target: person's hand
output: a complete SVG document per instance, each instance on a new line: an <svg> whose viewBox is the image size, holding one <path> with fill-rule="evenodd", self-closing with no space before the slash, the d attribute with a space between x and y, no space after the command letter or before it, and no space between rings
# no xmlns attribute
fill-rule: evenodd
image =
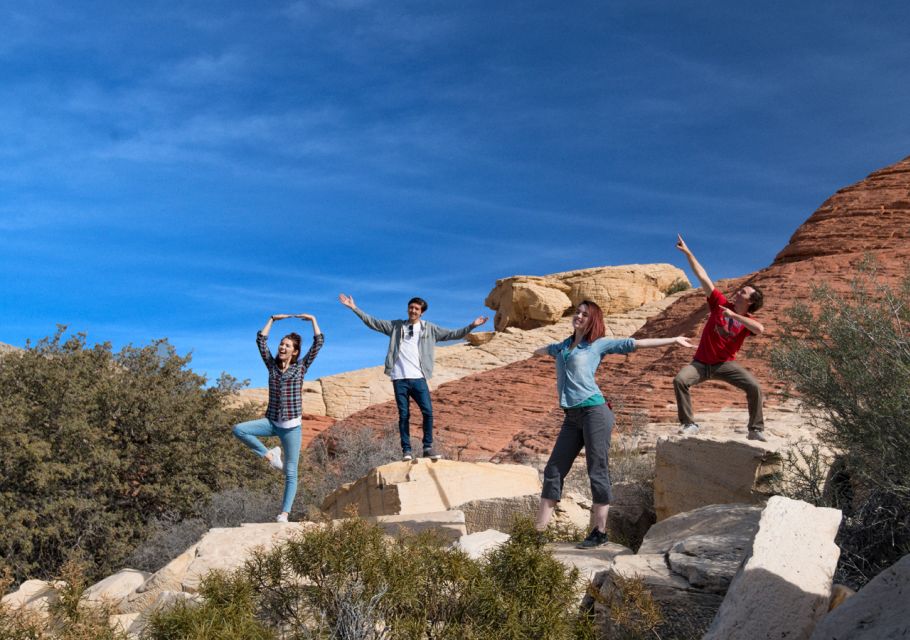
<svg viewBox="0 0 910 640"><path fill-rule="evenodd" d="M485 323L488 319L488 317L484 316L479 316L471 323L472 327L477 327Z"/></svg>
<svg viewBox="0 0 910 640"><path fill-rule="evenodd" d="M353 298L341 292L338 297L339 301L345 306L353 310L356 306Z"/></svg>
<svg viewBox="0 0 910 640"><path fill-rule="evenodd" d="M675 338L676 344L686 347L691 348L695 348L695 345L690 340L690 339L684 336L679 336Z"/></svg>
<svg viewBox="0 0 910 640"><path fill-rule="evenodd" d="M296 317L303 320L310 321L314 321L316 317L310 314L298 314L294 317Z"/></svg>
<svg viewBox="0 0 910 640"><path fill-rule="evenodd" d="M270 317L274 321L286 319L292 317L292 315L290 314L275 314Z"/></svg>
<svg viewBox="0 0 910 640"><path fill-rule="evenodd" d="M689 250L686 244L680 235L678 233L676 245L676 248L684 253L688 253Z"/></svg>
<svg viewBox="0 0 910 640"><path fill-rule="evenodd" d="M732 309L731 309L727 307L721 307L721 312L724 318L729 318L736 314L735 313Z"/></svg>

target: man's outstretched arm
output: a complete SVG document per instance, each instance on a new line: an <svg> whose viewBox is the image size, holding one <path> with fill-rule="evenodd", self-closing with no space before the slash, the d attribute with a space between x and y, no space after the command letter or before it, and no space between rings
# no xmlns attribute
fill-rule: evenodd
<svg viewBox="0 0 910 640"><path fill-rule="evenodd" d="M707 273L697 260L680 235L677 238L676 248L683 252L686 257L691 269L698 280L706 295L710 295L715 288L713 283Z"/></svg>
<svg viewBox="0 0 910 640"><path fill-rule="evenodd" d="M376 331L390 336L393 330L393 326L391 322L386 320L375 318L357 307L352 296L341 293L338 298L341 304L351 309L364 323L368 327Z"/></svg>

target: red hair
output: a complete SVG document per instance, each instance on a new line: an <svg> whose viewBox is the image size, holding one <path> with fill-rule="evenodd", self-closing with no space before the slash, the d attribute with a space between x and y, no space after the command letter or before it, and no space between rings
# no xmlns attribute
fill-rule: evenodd
<svg viewBox="0 0 910 640"><path fill-rule="evenodd" d="M606 331L602 309L594 302L588 300L584 300L578 305L579 309L583 305L587 306L589 321L588 331L584 337L584 340L590 343L605 336Z"/></svg>

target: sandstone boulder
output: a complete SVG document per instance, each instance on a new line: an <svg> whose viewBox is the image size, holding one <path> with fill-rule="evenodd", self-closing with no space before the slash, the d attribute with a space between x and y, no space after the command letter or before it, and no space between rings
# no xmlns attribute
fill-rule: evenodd
<svg viewBox="0 0 910 640"><path fill-rule="evenodd" d="M497 497L474 500L461 504L458 508L464 512L467 530L469 534L490 529L509 532L516 517L533 518L538 508L540 497L539 491L532 494L510 497ZM551 521L558 526L571 526L584 531L588 528L590 520L590 506L583 508L572 494L566 494L558 504Z"/></svg>
<svg viewBox="0 0 910 640"><path fill-rule="evenodd" d="M516 465L460 462L456 461L418 459L411 462L396 462L376 467L358 481L344 485L327 497L321 509L333 518L346 517L351 509L359 516L401 515L438 512L458 508L465 503L478 499L523 496L541 491L537 471L531 467Z"/></svg>
<svg viewBox="0 0 910 640"><path fill-rule="evenodd" d="M665 291L677 280L686 281L685 273L670 264L653 264L593 268L559 273L546 276L515 276L498 280L485 301L485 305L496 311L494 326L498 332L510 327L531 329L555 322L586 298L596 302L606 314L621 313L665 297Z"/></svg>
<svg viewBox="0 0 910 640"><path fill-rule="evenodd" d="M240 566L255 548L268 550L302 531L319 525L312 523L258 523L254 524L244 524L239 527L221 528L210 529L195 546L195 551L180 579L181 591L195 594L203 577L212 570L230 571Z"/></svg>
<svg viewBox="0 0 910 640"><path fill-rule="evenodd" d="M841 519L840 510L815 507L803 502L776 496L771 498L762 513L750 555L732 581L722 604L704 640L759 640L777 638L808 639L816 623L827 610L832 588L832 579L840 552L834 541Z"/></svg>
<svg viewBox="0 0 910 640"><path fill-rule="evenodd" d="M396 536L406 533L418 534L427 531L434 531L444 540L448 542L454 542L466 535L465 520L465 514L459 510L449 510L440 512L397 515L387 515L364 518L366 522L378 524L388 535Z"/></svg>
<svg viewBox="0 0 910 640"><path fill-rule="evenodd" d="M114 604L119 603L140 588L151 577L149 573L132 569L124 569L112 575L87 588L82 596L85 602Z"/></svg>
<svg viewBox="0 0 910 640"><path fill-rule="evenodd" d="M656 516L659 521L675 514L693 510L704 505L736 503L761 504L770 496L772 482L781 469L781 458L773 442L765 443L750 441L742 435L737 437L671 437L658 440L656 450L656 465L654 485L654 500Z"/></svg>
<svg viewBox="0 0 910 640"><path fill-rule="evenodd" d="M166 565L150 576L143 584L121 601L118 608L121 614L130 614L140 612L152 604L160 593L164 591L180 591L182 579L187 569L195 557L197 545L195 544L172 560Z"/></svg>
<svg viewBox="0 0 910 640"><path fill-rule="evenodd" d="M881 573L854 595L845 600L841 605L823 617L812 632L811 640L894 640L910 638L910 555L906 555L894 565Z"/></svg>
<svg viewBox="0 0 910 640"><path fill-rule="evenodd" d="M62 581L52 582L40 580L25 580L16 591L1 597L0 602L11 609L22 609L39 613L46 613L50 604L59 600L58 589L66 585Z"/></svg>
<svg viewBox="0 0 910 640"><path fill-rule="evenodd" d="M624 555L616 558L610 571L595 580L602 597L597 604L589 597L584 604L592 606L605 637L613 637L618 631L604 603L614 602L621 608L633 605L626 602L626 580L640 580L651 594L665 621L657 631L661 637L700 637L710 624L722 602L724 592L746 555L756 532L761 511L760 506L731 504L706 506L692 511L675 515L655 524L647 533L637 555Z"/></svg>

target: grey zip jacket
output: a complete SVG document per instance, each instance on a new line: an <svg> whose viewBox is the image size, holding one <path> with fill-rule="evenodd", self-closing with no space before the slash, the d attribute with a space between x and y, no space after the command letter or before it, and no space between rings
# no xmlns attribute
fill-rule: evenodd
<svg viewBox="0 0 910 640"><path fill-rule="evenodd" d="M434 364L434 352L436 342L448 341L461 339L468 334L475 328L471 324L459 329L448 329L424 320L420 320L422 328L418 345L419 360L421 371L426 379L432 378ZM408 323L408 320L385 320L376 318L355 307L353 311L363 322L369 328L386 335L390 336L389 346L384 367L385 374L390 376L395 362L398 357L401 342Z"/></svg>

